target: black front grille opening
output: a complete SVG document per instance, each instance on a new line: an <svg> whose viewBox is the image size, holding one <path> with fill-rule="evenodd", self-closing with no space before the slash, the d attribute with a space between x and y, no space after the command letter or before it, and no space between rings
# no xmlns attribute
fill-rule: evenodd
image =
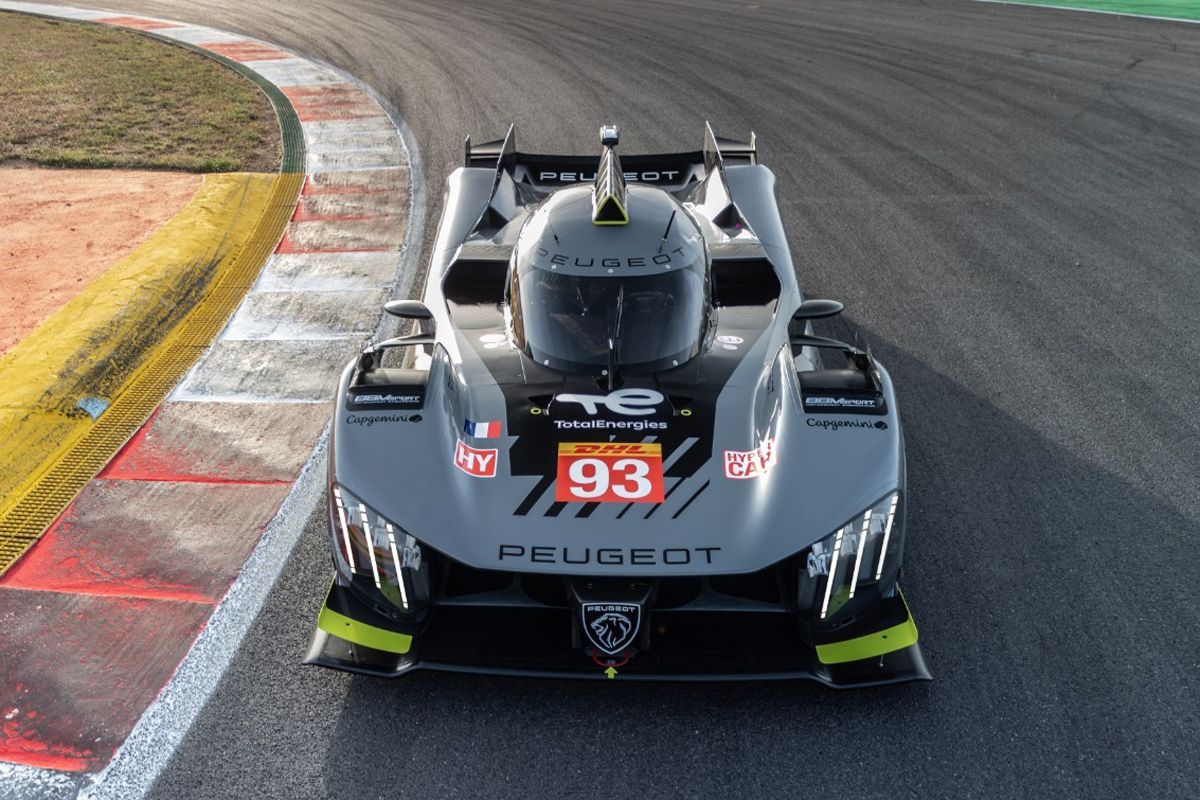
<svg viewBox="0 0 1200 800"><path fill-rule="evenodd" d="M795 593L794 581L790 588L778 569L780 564L753 573L737 575L670 577L646 579L655 584L651 605L653 609L681 609L709 592L744 600L794 608L795 598L786 603L784 599ZM561 575L500 571L474 568L449 559L444 559L445 571L440 583L441 595L447 598L459 598L507 589L514 586L536 603L555 608L567 608L573 606L567 578Z"/></svg>
<svg viewBox="0 0 1200 800"><path fill-rule="evenodd" d="M771 567L754 573L735 575L719 575L710 577L710 586L714 592L742 599L777 605L782 604L783 596L775 568Z"/></svg>
<svg viewBox="0 0 1200 800"><path fill-rule="evenodd" d="M520 585L523 591L532 599L544 605L556 607L568 607L570 603L566 583L562 576L537 574L522 574L520 578Z"/></svg>
<svg viewBox="0 0 1200 800"><path fill-rule="evenodd" d="M693 601L701 594L703 587L703 580L698 577L686 577L682 578L664 578L658 584L654 600L654 609L669 609L681 607Z"/></svg>
<svg viewBox="0 0 1200 800"><path fill-rule="evenodd" d="M444 582L443 595L447 597L460 597L501 590L510 586L514 578L513 574L508 572L478 569L456 562L451 562Z"/></svg>

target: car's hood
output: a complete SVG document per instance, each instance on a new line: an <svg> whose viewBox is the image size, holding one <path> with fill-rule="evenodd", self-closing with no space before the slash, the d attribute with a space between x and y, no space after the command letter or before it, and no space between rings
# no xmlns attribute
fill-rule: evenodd
<svg viewBox="0 0 1200 800"><path fill-rule="evenodd" d="M903 452L890 380L881 369L888 413L877 416L804 412L790 352L763 340L744 343L751 352L734 359L719 346L674 376L624 381L615 395L593 381L570 381L540 373L513 350L489 355L488 378L462 382L463 368L438 347L422 409L352 410L346 405L348 369L339 392L331 457L335 480L424 544L476 568L579 574L717 574L755 571L801 551L903 483ZM612 445L641 444L623 455L645 462L655 480L661 457L661 502L631 502L611 495L601 503L560 500L574 460L590 458L575 474L584 493L597 491L597 472L612 469L621 456ZM646 487L635 479L643 467L626 463L607 477L630 497ZM560 447L563 443L600 447Z"/></svg>

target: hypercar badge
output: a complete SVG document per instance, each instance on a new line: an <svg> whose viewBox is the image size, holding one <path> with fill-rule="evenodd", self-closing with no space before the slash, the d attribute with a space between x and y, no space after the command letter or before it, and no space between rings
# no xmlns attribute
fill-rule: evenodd
<svg viewBox="0 0 1200 800"><path fill-rule="evenodd" d="M583 629L589 640L598 650L607 655L615 655L625 650L636 638L640 628L642 610L640 604L622 603L585 602L581 604Z"/></svg>

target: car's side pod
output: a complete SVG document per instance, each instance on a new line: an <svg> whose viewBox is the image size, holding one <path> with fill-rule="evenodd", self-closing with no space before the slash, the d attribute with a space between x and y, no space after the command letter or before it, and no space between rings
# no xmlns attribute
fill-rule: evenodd
<svg viewBox="0 0 1200 800"><path fill-rule="evenodd" d="M822 299L810 299L802 302L792 317L792 329L799 332L790 334L790 343L795 348L810 347L841 350L846 360L845 368L803 371L798 374L805 413L846 413L882 415L887 413L887 406L879 371L870 352L838 340L805 333L810 320L835 316L843 310L843 305L837 301Z"/></svg>

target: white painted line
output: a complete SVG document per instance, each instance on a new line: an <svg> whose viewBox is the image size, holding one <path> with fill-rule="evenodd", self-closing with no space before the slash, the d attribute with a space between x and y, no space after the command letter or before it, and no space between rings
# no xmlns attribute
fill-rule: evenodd
<svg viewBox="0 0 1200 800"><path fill-rule="evenodd" d="M48 4L21 2L5 2L1 4L4 9L48 16L79 20L91 20L118 15L121 12L103 11L89 9L64 7Z"/></svg>
<svg viewBox="0 0 1200 800"><path fill-rule="evenodd" d="M401 150L403 146L398 136L394 133L377 132L371 131L365 132L351 131L339 132L327 129L320 132L305 130L305 138L311 145L311 154L319 154L348 148L356 151L371 150L379 151L384 150L394 151Z"/></svg>
<svg viewBox="0 0 1200 800"><path fill-rule="evenodd" d="M348 291L250 292L222 335L225 340L361 339L372 334L378 323L380 310L388 298L388 288Z"/></svg>
<svg viewBox="0 0 1200 800"><path fill-rule="evenodd" d="M291 224L288 229L289 253L352 252L398 250L401 245L400 231L394 230L395 226L380 224L378 220L359 220L314 219L310 220L299 220Z"/></svg>
<svg viewBox="0 0 1200 800"><path fill-rule="evenodd" d="M979 2L1035 8L1082 12L1113 16L1172 22L1179 22L1191 24L1200 24L1200 20L1172 17L1157 16L1079 7L1074 6L1046 5L1039 3L1022 2L1018 0L975 0Z"/></svg>
<svg viewBox="0 0 1200 800"><path fill-rule="evenodd" d="M317 120L305 121L301 123L306 136L320 136L342 134L366 134L377 133L395 137L397 133L395 125L391 118L386 114L381 116L357 118L344 120Z"/></svg>
<svg viewBox="0 0 1200 800"><path fill-rule="evenodd" d="M242 41L243 37L209 28L200 26L187 26L178 28L169 28L153 30L152 33L177 41L195 45L208 44L228 43Z"/></svg>
<svg viewBox="0 0 1200 800"><path fill-rule="evenodd" d="M84 780L84 776L0 762L0 800L66 800L76 797Z"/></svg>
<svg viewBox="0 0 1200 800"><path fill-rule="evenodd" d="M279 87L326 85L344 83L342 78L301 58L288 58L243 62L244 66L253 70Z"/></svg>
<svg viewBox="0 0 1200 800"><path fill-rule="evenodd" d="M309 161L313 172L352 171L386 168L404 152L398 139L393 147L365 149L348 149L334 150L328 149L310 154Z"/></svg>
<svg viewBox="0 0 1200 800"><path fill-rule="evenodd" d="M343 337L292 339L234 339L223 335L209 351L198 369L192 371L175 394L181 398L213 396L275 399L279 401L327 401L333 399L338 377L345 366L369 337L369 332Z"/></svg>
<svg viewBox="0 0 1200 800"><path fill-rule="evenodd" d="M359 119L338 125L331 125L326 122L301 124L306 140L314 152L324 152L341 148L364 149L379 149L402 148L400 137L394 128L386 130L354 124L364 120ZM385 115L377 118L390 126L390 122Z"/></svg>
<svg viewBox="0 0 1200 800"><path fill-rule="evenodd" d="M342 291L377 288L390 288L394 282L396 252L352 252L332 254L286 254L273 256L261 274L254 289L260 292L283 291Z"/></svg>
<svg viewBox="0 0 1200 800"><path fill-rule="evenodd" d="M208 403L245 404L249 403L272 404L317 405L331 403L331 398L317 399L266 397L248 393L242 394L222 394L218 393L206 394L192 394L184 393L178 396L172 395L163 403Z"/></svg>

